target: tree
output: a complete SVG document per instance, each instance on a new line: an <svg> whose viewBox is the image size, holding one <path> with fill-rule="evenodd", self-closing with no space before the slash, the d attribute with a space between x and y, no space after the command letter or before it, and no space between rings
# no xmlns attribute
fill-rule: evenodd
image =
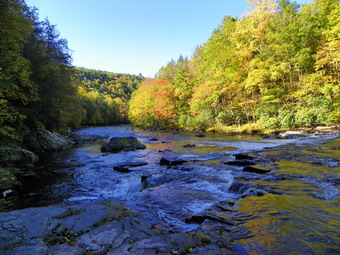
<svg viewBox="0 0 340 255"><path fill-rule="evenodd" d="M22 55L23 49L31 33L32 24L29 18L29 10L23 0L4 0L0 2L0 92L0 132L1 144L5 143L13 139L18 140L22 139L22 133L25 128L24 121L26 117L23 112L26 105L37 100L37 92L32 81L30 79L30 62Z"/></svg>

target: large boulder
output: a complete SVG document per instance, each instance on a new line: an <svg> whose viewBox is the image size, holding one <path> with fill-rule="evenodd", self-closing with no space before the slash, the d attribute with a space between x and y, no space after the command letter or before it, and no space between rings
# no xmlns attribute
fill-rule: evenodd
<svg viewBox="0 0 340 255"><path fill-rule="evenodd" d="M36 163L39 159L37 155L32 152L23 149L5 148L0 148L0 164L5 164L3 165L12 164L32 164Z"/></svg>
<svg viewBox="0 0 340 255"><path fill-rule="evenodd" d="M56 151L63 150L67 148L73 144L74 143L70 140L59 134L55 132L51 132L46 130L41 129L35 133L27 137L26 136L25 142L27 146L28 147L34 151L39 152Z"/></svg>
<svg viewBox="0 0 340 255"><path fill-rule="evenodd" d="M128 137L120 138L114 137L110 139L109 143L102 145L101 150L103 152L111 152L116 153L121 151L125 151L141 149L145 149L147 147L141 143L137 138L133 137Z"/></svg>

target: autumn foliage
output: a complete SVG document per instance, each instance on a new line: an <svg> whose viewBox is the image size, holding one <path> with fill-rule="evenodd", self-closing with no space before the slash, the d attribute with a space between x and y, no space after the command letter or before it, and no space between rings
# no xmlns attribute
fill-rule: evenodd
<svg viewBox="0 0 340 255"><path fill-rule="evenodd" d="M135 125L156 126L170 125L186 129L203 129L216 128L221 129L231 126L251 125L265 129L290 128L316 125L322 123L340 123L340 78L339 73L340 53L340 2L336 0L315 0L314 3L301 6L288 0L248 0L252 11L240 19L227 16L205 44L198 47L190 59L180 57L177 61L173 60L160 69L157 80L149 80L136 91L130 104L130 118Z"/></svg>

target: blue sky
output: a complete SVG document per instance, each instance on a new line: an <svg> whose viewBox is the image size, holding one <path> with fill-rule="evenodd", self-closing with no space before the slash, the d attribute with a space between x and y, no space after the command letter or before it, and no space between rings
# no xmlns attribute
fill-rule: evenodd
<svg viewBox="0 0 340 255"><path fill-rule="evenodd" d="M159 68L167 64L172 58L177 59L180 54L190 57L197 46L205 42L210 36L213 31L221 22L225 15L240 17L249 10L247 0L26 0L26 4L39 8L40 19L49 18L51 24L55 24L62 37L67 39L69 47L73 52L73 65L83 67L120 73L141 74L152 78ZM298 0L298 4L310 3L312 0Z"/></svg>

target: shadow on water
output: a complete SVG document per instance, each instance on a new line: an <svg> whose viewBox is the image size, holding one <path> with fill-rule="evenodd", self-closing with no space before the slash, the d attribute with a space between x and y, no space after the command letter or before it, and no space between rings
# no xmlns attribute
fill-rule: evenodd
<svg viewBox="0 0 340 255"><path fill-rule="evenodd" d="M105 141L78 145L67 150L46 156L42 163L47 173L42 181L42 188L27 196L20 202L19 207L40 206L67 201L108 198L113 197L124 202L130 208L143 212L152 224L160 224L175 232L190 231L200 228L212 238L222 238L227 233L233 244L233 249L242 254L332 254L339 252L338 245L340 241L338 233L340 220L339 203L340 168L338 163L340 140L335 140L324 143L289 145L290 140L262 139L258 136L233 136L217 134L205 134L205 137L197 137L195 133L152 131L145 131L124 126L98 127L79 130L78 135L94 135L122 137L135 136L147 146L146 150L128 151L114 154L101 152L100 147ZM235 153L250 153L255 156L255 166L272 171L265 174L250 173L242 171L243 167L223 164L234 159ZM148 164L131 168L129 173L114 171L114 167L129 162L143 162ZM159 164L161 158L182 160L187 162L177 166L170 167Z"/></svg>

